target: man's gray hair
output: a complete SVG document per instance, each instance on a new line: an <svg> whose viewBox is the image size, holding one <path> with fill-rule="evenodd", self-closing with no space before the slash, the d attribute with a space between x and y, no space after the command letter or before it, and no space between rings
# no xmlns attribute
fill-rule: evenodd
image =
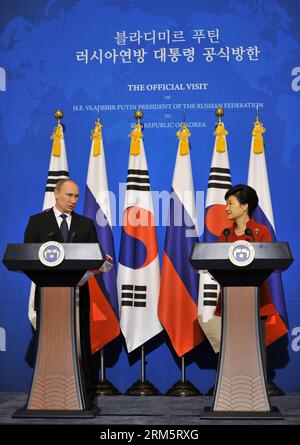
<svg viewBox="0 0 300 445"><path fill-rule="evenodd" d="M69 178L66 178L58 180L55 186L55 190L59 191L63 185L64 183L69 181L72 182L77 185L77 183L73 180Z"/></svg>

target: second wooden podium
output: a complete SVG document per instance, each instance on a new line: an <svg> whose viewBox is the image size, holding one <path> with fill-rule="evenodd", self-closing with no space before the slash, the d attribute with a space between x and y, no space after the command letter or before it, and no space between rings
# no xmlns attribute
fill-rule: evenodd
<svg viewBox="0 0 300 445"><path fill-rule="evenodd" d="M43 245L37 244L11 244L7 247L3 261L9 270L16 271L23 271L40 289L40 304L37 328L38 346L33 377L27 405L15 413L13 417L94 417L98 411L92 407L88 398L83 375L79 319L79 284L85 283L83 277L87 270L100 268L104 260L99 244L61 244L51 241ZM57 264L59 256L62 252L64 258Z"/></svg>
<svg viewBox="0 0 300 445"><path fill-rule="evenodd" d="M249 419L266 417L271 418L283 418L277 409L271 407L266 384L266 379L262 356L261 326L259 312L259 287L275 269L282 270L287 269L293 260L289 247L287 243L249 243L245 241L239 241L232 244L228 243L203 243L195 244L191 254L190 260L196 270L208 270L222 287L222 324L221 347L212 408L207 409L202 418L244 418Z"/></svg>

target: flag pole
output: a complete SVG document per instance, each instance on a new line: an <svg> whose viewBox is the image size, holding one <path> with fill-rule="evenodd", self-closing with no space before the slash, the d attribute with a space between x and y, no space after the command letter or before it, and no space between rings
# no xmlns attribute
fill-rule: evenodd
<svg viewBox="0 0 300 445"><path fill-rule="evenodd" d="M267 385L268 393L270 397L281 396L285 394L272 380L268 380L267 356L266 345L265 347L266 325L265 327L267 317L263 316L260 317L261 321L262 343L262 353L263 353L265 373L267 377ZM255 124L260 123L259 118L259 108L257 104L256 109L256 117Z"/></svg>
<svg viewBox="0 0 300 445"><path fill-rule="evenodd" d="M119 329L117 297L116 268L113 268L109 274L102 274L92 278L89 282L90 306L90 345L92 354L97 353L95 357L98 375L92 389L95 395L116 395L121 393L106 379L105 374L104 347L119 335L120 329ZM91 144L86 183L86 188L84 204L84 215L90 218L94 221L98 240L108 254L113 258L115 255L114 251L113 234L111 228L111 221L110 206L103 139L102 134L102 125L100 121L98 109L98 116L90 135ZM103 225L98 222L97 217L100 213L106 218L107 224ZM100 312L103 316L102 322L98 324L98 317L96 314ZM110 348L105 350L110 352Z"/></svg>
<svg viewBox="0 0 300 445"><path fill-rule="evenodd" d="M134 348L130 348L130 351L140 348L141 360L141 377L127 390L126 395L135 396L149 396L160 395L159 390L150 382L145 378L145 355L144 344L138 343ZM129 162L129 166L132 158L139 162L131 164L134 165L144 165L146 169L146 162L140 163L142 158L140 157L141 151L141 144L143 124L141 122L143 115L142 110L136 109L134 116L137 122L133 131L129 136L131 138ZM141 286L136 279L132 279L133 284L129 287L133 289L143 288L145 293L141 297L146 299L146 291L147 286ZM157 332L154 333L155 335L163 329L156 318L154 320ZM157 256L154 264L157 268L157 274L159 277L158 251ZM147 185L146 189L150 196L151 197L150 185ZM141 171L145 174L145 170L141 170L136 169L137 174ZM140 307L146 307L146 300L145 301ZM155 315L153 310L148 314L157 316ZM148 289L152 284L149 280ZM132 293L132 297L135 297L135 293ZM148 178L148 184L150 184L150 180ZM126 337L123 330L124 337ZM143 342L146 343L147 339ZM117 274L120 274L119 270ZM137 298L139 295L137 292ZM138 190L139 188L134 187Z"/></svg>
<svg viewBox="0 0 300 445"><path fill-rule="evenodd" d="M141 381L144 382L145 382L145 360L144 347L142 344L141 349Z"/></svg>
<svg viewBox="0 0 300 445"><path fill-rule="evenodd" d="M203 395L192 383L187 380L186 379L186 373L185 358L184 354L181 358L181 380L178 380L166 393L167 396L188 397L193 396L199 396Z"/></svg>
<svg viewBox="0 0 300 445"><path fill-rule="evenodd" d="M126 395L133 396L155 396L160 395L159 391L152 383L145 379L145 356L144 345L142 345L141 348L141 376L140 380L138 380L127 390Z"/></svg>
<svg viewBox="0 0 300 445"><path fill-rule="evenodd" d="M100 396L106 396L119 395L121 394L118 390L110 381L106 379L105 372L105 371L104 349L105 348L100 348L100 380L93 387L93 391L95 395Z"/></svg>
<svg viewBox="0 0 300 445"><path fill-rule="evenodd" d="M176 362L181 371L181 378L166 392L166 396L177 396L181 397L201 395L200 391L191 383L186 380L185 354L196 347L201 341L201 330L197 318L197 306L196 302L198 287L198 277L188 264L184 266L188 271L184 279L181 262L177 264L176 258L180 255L184 258L190 254L192 243L198 241L197 227L195 215L194 189L191 165L189 138L191 134L186 123L186 116L184 112L180 129L175 133L179 141L172 183L172 194L179 199L183 211L189 218L194 227L194 233L191 238L188 234L186 220L181 221L181 235L175 230L173 221L166 229L164 256L172 265L174 272L170 272L169 266L163 261L159 305L159 318L169 336L178 358ZM169 206L169 221L176 220L174 210ZM186 327L196 323L196 327L193 333ZM191 196L189 200L183 199L186 192ZM184 317L186 307L188 307L188 318ZM186 282L193 283L190 288L186 287ZM193 289L196 289L195 295L193 295Z"/></svg>

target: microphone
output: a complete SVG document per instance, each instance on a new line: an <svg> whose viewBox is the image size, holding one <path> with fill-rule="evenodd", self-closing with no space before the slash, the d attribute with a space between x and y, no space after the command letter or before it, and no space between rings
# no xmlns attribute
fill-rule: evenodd
<svg viewBox="0 0 300 445"><path fill-rule="evenodd" d="M71 233L69 242L71 243L74 242L74 241L77 236L77 232L76 231L72 231L72 233Z"/></svg>
<svg viewBox="0 0 300 445"><path fill-rule="evenodd" d="M245 229L245 233L247 236L251 236L252 237L252 241L255 242L255 241L254 237L253 232L250 228L247 228Z"/></svg>
<svg viewBox="0 0 300 445"><path fill-rule="evenodd" d="M227 240L230 233L230 229L229 228L225 228L223 231L223 235L225 236L226 242L229 241Z"/></svg>
<svg viewBox="0 0 300 445"><path fill-rule="evenodd" d="M58 237L58 233L55 231L53 231L49 233L48 234L43 240L42 243L46 243L45 242L50 240L54 240L56 241ZM54 239L52 238L55 237Z"/></svg>

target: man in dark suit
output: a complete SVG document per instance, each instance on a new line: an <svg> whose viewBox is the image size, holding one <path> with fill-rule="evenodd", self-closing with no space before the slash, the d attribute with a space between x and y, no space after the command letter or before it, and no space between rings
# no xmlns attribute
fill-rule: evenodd
<svg viewBox="0 0 300 445"><path fill-rule="evenodd" d="M54 189L55 203L54 207L36 215L31 216L25 231L24 240L25 243L42 243L51 240L51 241L79 243L98 243L98 239L96 229L93 220L74 212L79 198L79 190L77 185L72 179L63 179L58 181ZM89 296L88 285L86 284L80 288L80 320L81 338L83 361L83 367L88 388L90 385L90 374L89 365L91 353L89 329ZM39 299L39 292L36 292L35 301L35 306L38 315Z"/></svg>
<svg viewBox="0 0 300 445"><path fill-rule="evenodd" d="M54 192L56 203L54 207L36 215L30 217L25 233L24 238L24 243L41 243L50 240L54 240L59 242L94 243L98 243L98 239L96 229L94 223L91 219L74 212L79 196L79 192L77 184L70 179L64 179L57 182ZM64 239L64 233L61 226L65 225L64 220L67 224L67 239Z"/></svg>

